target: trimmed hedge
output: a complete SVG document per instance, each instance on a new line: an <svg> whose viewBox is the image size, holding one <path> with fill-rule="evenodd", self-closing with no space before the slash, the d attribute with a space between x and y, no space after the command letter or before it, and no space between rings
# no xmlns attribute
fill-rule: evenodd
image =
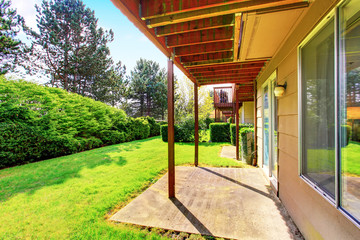
<svg viewBox="0 0 360 240"><path fill-rule="evenodd" d="M155 136L159 136L160 134L160 124L156 122L154 118L152 117L147 116L147 117L143 118L146 119L148 121L150 129L150 135L148 136L152 137Z"/></svg>
<svg viewBox="0 0 360 240"><path fill-rule="evenodd" d="M159 135L159 125L151 118L129 118L123 110L117 109L101 102L56 88L46 87L24 81L9 81L0 75L0 168L8 167L41 160L57 157L112 144L146 138L152 135Z"/></svg>
<svg viewBox="0 0 360 240"><path fill-rule="evenodd" d="M168 142L168 125L161 125L161 135L162 139L164 142ZM180 132L178 125L174 125L174 131L175 137L174 135L175 139L174 138L175 142L180 142L182 140Z"/></svg>
<svg viewBox="0 0 360 240"><path fill-rule="evenodd" d="M248 164L252 164L252 155L254 151L254 128L245 127L240 129L239 132L241 149L241 155L242 161L244 161ZM252 133L252 139L251 144L250 153L247 152L248 145L247 147L248 142L247 135L248 133Z"/></svg>
<svg viewBox="0 0 360 240"><path fill-rule="evenodd" d="M236 124L231 124L230 127L230 134L231 144L235 146L236 144ZM240 137L240 132L242 128L251 128L254 126L251 124L245 123L247 124L239 124L239 140L241 136Z"/></svg>
<svg viewBox="0 0 360 240"><path fill-rule="evenodd" d="M211 123L210 126L210 140L213 142L229 142L230 140L230 124L228 123Z"/></svg>

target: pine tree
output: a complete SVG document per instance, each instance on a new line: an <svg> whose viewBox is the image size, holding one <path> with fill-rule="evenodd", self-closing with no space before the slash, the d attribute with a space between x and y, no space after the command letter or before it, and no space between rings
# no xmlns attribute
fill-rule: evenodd
<svg viewBox="0 0 360 240"><path fill-rule="evenodd" d="M32 30L28 30L27 33L32 40L32 50L29 56L29 64L28 69L30 73L39 72L46 74L51 78L50 83L53 86L61 87L68 91L78 93L85 96L92 96L91 90L94 88L91 86L101 79L106 78L107 72L112 64L112 60L110 54L107 44L113 40L113 32L104 30L97 27L97 20L94 12L85 6L81 0L43 0L41 6L36 5L37 17L39 32Z"/></svg>
<svg viewBox="0 0 360 240"><path fill-rule="evenodd" d="M17 63L19 59L23 54L26 49L24 44L22 44L20 40L16 39L16 37L20 30L25 27L23 18L17 14L15 9L10 9L11 3L10 1L0 0L0 74L4 74L10 70L13 70Z"/></svg>
<svg viewBox="0 0 360 240"><path fill-rule="evenodd" d="M167 98L166 84L166 75L164 70L160 70L159 64L155 62L150 60L140 59L136 64L134 68L131 72L129 87L129 97L128 99L132 106L132 113L128 112L130 114L134 116L151 116L157 118L159 117L164 118L165 113L166 109L166 103L164 102Z"/></svg>

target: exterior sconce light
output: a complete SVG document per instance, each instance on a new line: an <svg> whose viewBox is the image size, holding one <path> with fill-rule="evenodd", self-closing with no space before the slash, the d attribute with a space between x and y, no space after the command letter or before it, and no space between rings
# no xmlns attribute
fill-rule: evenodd
<svg viewBox="0 0 360 240"><path fill-rule="evenodd" d="M275 90L274 88L274 93L275 97L279 97L283 96L283 95L285 92L287 85L286 81L284 85L276 85Z"/></svg>

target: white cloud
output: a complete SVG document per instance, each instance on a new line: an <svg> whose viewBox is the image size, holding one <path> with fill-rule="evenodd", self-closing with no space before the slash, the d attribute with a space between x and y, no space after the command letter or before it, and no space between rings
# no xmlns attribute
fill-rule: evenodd
<svg viewBox="0 0 360 240"><path fill-rule="evenodd" d="M36 13L35 4L39 5L41 4L41 0L12 0L12 3L11 8L15 8L17 11L17 13L23 17L24 17L25 21L28 26L32 28L36 28Z"/></svg>

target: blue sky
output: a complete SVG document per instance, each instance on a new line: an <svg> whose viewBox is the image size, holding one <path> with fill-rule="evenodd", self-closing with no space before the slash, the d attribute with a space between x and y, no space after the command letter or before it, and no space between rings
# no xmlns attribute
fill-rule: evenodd
<svg viewBox="0 0 360 240"><path fill-rule="evenodd" d="M95 15L99 20L98 25L106 29L112 29L114 32L114 41L109 45L112 57L115 62L120 61L126 65L128 75L135 65L137 60L143 58L155 61L159 63L161 68L165 68L167 65L167 59L136 27L114 6L110 0L83 0L84 4L91 9L95 11ZM27 24L35 29L36 26L36 13L34 5L36 4L40 5L41 0L12 0L12 8L16 8L19 14L24 17ZM181 80L184 76L181 71L176 68L175 73ZM22 35L21 38L26 37Z"/></svg>

